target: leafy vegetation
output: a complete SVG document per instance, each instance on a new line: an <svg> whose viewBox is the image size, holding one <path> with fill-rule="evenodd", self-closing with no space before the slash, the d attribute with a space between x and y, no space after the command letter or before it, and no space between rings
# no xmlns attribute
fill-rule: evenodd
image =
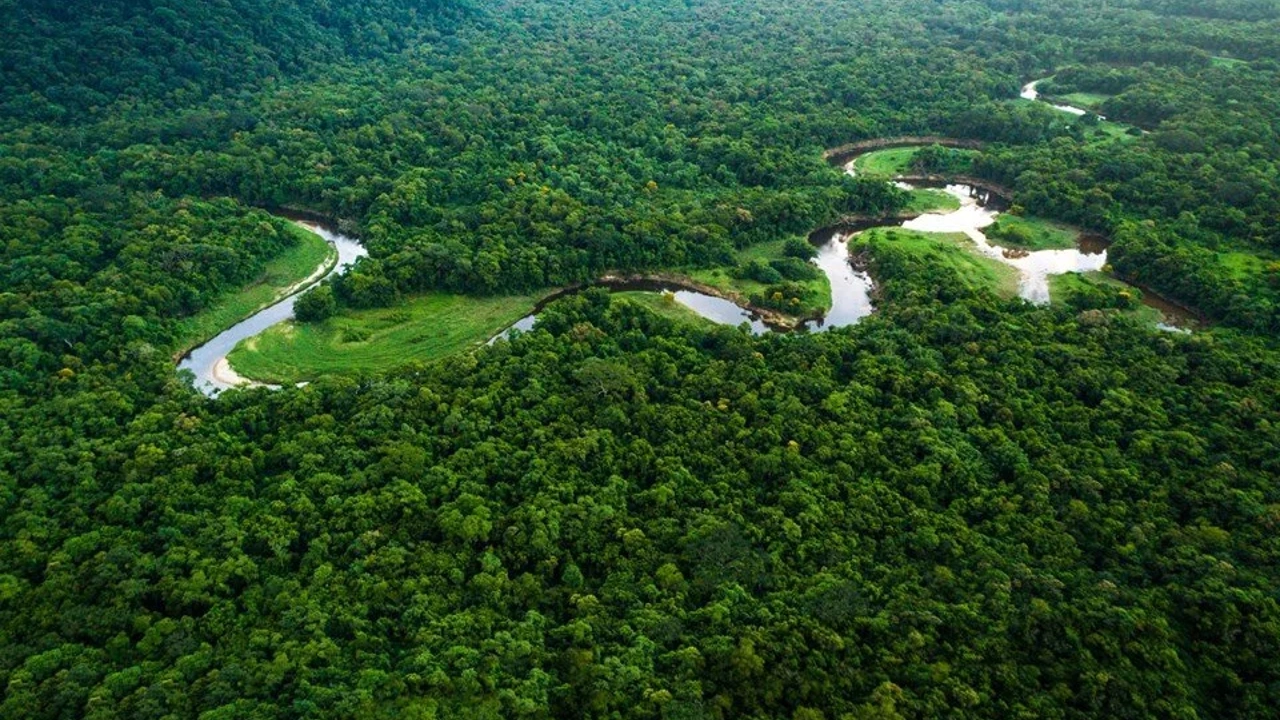
<svg viewBox="0 0 1280 720"><path fill-rule="evenodd" d="M1028 250L1067 249L1076 247L1081 233L1076 229L1063 224L1036 217L1005 213L997 218L996 222L984 230L984 234L992 241L1003 246Z"/></svg>
<svg viewBox="0 0 1280 720"><path fill-rule="evenodd" d="M288 226L285 231L297 236L297 245L266 262L262 273L259 277L238 291L222 296L210 306L179 323L176 330L178 347L186 349L211 338L224 329L243 319L314 277L317 271L331 267L337 260L337 254L333 247L321 237L298 226Z"/></svg>
<svg viewBox="0 0 1280 720"><path fill-rule="evenodd" d="M1014 297L1018 291L1019 275L1016 269L995 259L982 255L969 237L962 233L932 233L899 229L874 228L858 235L850 241L851 252L866 252L878 262L886 262L886 256L899 255L910 257L912 262L939 266L946 269L955 279L969 291L985 290L1006 297Z"/></svg>
<svg viewBox="0 0 1280 720"><path fill-rule="evenodd" d="M797 241L810 248L806 255L812 255L812 246L800 238L788 238L754 244L734 254L736 264L729 268L689 269L685 274L690 280L714 289L741 302L778 310L796 317L822 316L831 307L831 290L828 278L816 268L798 257ZM782 294L778 299L773 297L775 292ZM792 298L800 301L792 304Z"/></svg>
<svg viewBox="0 0 1280 720"><path fill-rule="evenodd" d="M937 145L930 146L911 146L872 151L858 156L854 162L854 168L857 173L875 177L890 178L903 174L920 173L965 174L971 167L971 161L976 152L971 150L948 148Z"/></svg>
<svg viewBox="0 0 1280 720"><path fill-rule="evenodd" d="M1146 321L1154 324L1165 320L1159 311L1141 303L1141 291L1113 278L1103 272L1092 271L1085 273L1067 273L1050 276L1049 281L1052 301L1081 310L1113 309L1131 313Z"/></svg>
<svg viewBox="0 0 1280 720"><path fill-rule="evenodd" d="M0 2L0 12L0 494L0 718L564 717L675 718L1273 718L1280 703L1280 229L1280 20L1274 3L1212 0L1057 1L695 0L685 3L519 0L457 5L389 0L188 3ZM975 254L967 239L878 228L850 241L875 281L876 313L849 329L759 336L693 319L659 296L589 291L551 303L534 330L486 348L479 342L529 310L541 292L611 272L684 273L784 306L826 303L796 240L844 216L896 214L917 200L875 177L850 177L821 159L825 147L907 134L983 141L982 152L914 149L910 162L1007 186L1028 215L1108 234L1115 273L1203 311L1217 326L1189 335L1154 332L1127 289L1090 276L1055 277L1055 303L1041 308L1012 297L1010 268ZM304 388L236 390L210 401L177 378L170 353L194 336L191 327L267 276L295 275L306 240L260 206L320 211L366 243L371 257L302 303L309 321L277 327L236 352L235 364L269 379L319 378ZM1023 82L1053 75L1045 92L1104 94L1102 123L1015 99Z"/></svg>

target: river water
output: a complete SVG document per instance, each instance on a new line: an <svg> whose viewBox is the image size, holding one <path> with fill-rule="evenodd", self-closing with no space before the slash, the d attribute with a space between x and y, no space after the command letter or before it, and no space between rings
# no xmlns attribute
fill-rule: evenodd
<svg viewBox="0 0 1280 720"><path fill-rule="evenodd" d="M301 292L312 285L305 285L283 299L229 328L187 354L179 364L179 369L194 372L196 388L211 396L229 388L253 384L235 374L226 362L226 356L243 340L255 336L274 325L292 318L294 305ZM299 221L298 224L319 235L336 248L339 258L334 268L319 280L344 272L359 258L367 255L366 249L355 240L313 223Z"/></svg>
<svg viewBox="0 0 1280 720"><path fill-rule="evenodd" d="M1084 235L1075 249L1031 251L1017 250L994 245L983 232L999 216L1001 205L989 192L962 184L949 184L940 189L960 201L959 210L926 213L898 225L904 229L936 233L964 233L979 252L1019 271L1019 296L1038 305L1050 302L1049 277L1058 274L1101 270L1107 262L1106 243ZM873 312L873 279L851 264L848 243L860 230L828 229L813 232L810 239L818 250L813 262L827 275L833 298L827 316L800 324L805 331L818 332L853 325ZM225 358L240 342L291 318L298 291L237 324L186 355L178 366L195 374L195 387L212 396L231 387L257 384L236 375ZM761 317L731 301L668 282L603 281L592 286L673 294L675 300L715 323L730 325L746 324L757 335L773 330ZM355 240L313 223L299 222L335 246L340 258L330 274L343 272L367 251ZM1143 293L1144 302L1161 311L1167 321L1158 325L1163 330L1184 332L1190 318L1184 311L1150 293ZM531 313L489 340L489 345L518 331L531 330L545 304L583 288L574 288L550 295ZM1023 97L1037 98L1033 82L1023 89ZM906 190L918 189L916 185L898 181L895 185ZM852 160L845 167L852 174Z"/></svg>
<svg viewBox="0 0 1280 720"><path fill-rule="evenodd" d="M574 288L555 293L542 300L531 314L525 316L490 339L487 344L492 345L501 339L509 338L514 331L526 332L532 330L543 308L555 300L594 287L603 287L615 292L632 291L672 294L674 301L687 307L703 317L719 324L738 326L746 322L752 334L759 335L769 332L773 329L759 316L729 300L687 288L674 283L656 280L631 280L621 281L605 280L582 287Z"/></svg>
<svg viewBox="0 0 1280 720"><path fill-rule="evenodd" d="M991 243L982 231L995 222L999 213L991 203L984 203L971 187L963 185L949 185L943 190L960 201L961 209L948 213L929 213L903 223L903 229L940 233L963 233L972 240L975 246L983 255L1000 261L1018 270L1020 274L1019 295L1033 303L1044 304L1049 302L1049 276L1060 274L1101 270L1106 263L1107 254L1105 245L1087 238L1071 249L1028 251L1005 248Z"/></svg>
<svg viewBox="0 0 1280 720"><path fill-rule="evenodd" d="M1035 101L1039 100L1039 93L1036 86L1041 80L1037 80L1027 83L1021 90L1020 97L1024 99ZM1078 116L1083 116L1089 113L1087 110L1069 105L1063 105L1048 103L1055 109Z"/></svg>

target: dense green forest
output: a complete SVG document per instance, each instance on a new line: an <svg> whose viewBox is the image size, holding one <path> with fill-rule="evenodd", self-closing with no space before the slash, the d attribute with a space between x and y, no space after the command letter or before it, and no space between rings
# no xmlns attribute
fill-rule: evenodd
<svg viewBox="0 0 1280 720"><path fill-rule="evenodd" d="M721 718L1273 717L1280 698L1280 5L1273 0L687 0L318 0L187 2L0 0L0 600L0 718L584 717ZM1012 189L1012 209L1106 235L1112 273L1196 310L1208 326L1191 334L1160 333L1130 314L1131 292L1082 282L1065 301L1043 306L1006 298L886 232L854 242L876 285L877 312L855 326L823 333L750 335L593 290L551 303L532 332L447 357L409 357L393 372L323 376L303 388L235 390L211 401L174 373L185 322L249 284L299 241L278 210L317 212L363 240L371 256L299 302L304 319L404 304L426 293L536 295L615 271L747 272L781 288L805 274L796 238L843 218L898 214L911 198L879 177L849 176L822 156L842 143L905 134L982 140L980 152L924 151L915 162L933 172L963 171ZM1031 79L1045 96L1090 109L1079 118L1017 96ZM741 263L745 251L787 240L788 261Z"/></svg>

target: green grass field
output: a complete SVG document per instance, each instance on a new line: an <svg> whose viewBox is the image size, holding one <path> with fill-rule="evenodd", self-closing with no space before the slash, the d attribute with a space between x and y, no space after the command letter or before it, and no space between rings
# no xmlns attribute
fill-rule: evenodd
<svg viewBox="0 0 1280 720"><path fill-rule="evenodd" d="M1228 250L1217 252L1217 259L1233 278L1247 280L1252 279L1264 273L1269 261L1261 256L1249 252Z"/></svg>
<svg viewBox="0 0 1280 720"><path fill-rule="evenodd" d="M714 325L713 321L703 317L693 310L675 300L674 295L652 292L631 291L615 292L612 297L614 302L622 301L635 304L646 308L659 315L681 323L709 325Z"/></svg>
<svg viewBox="0 0 1280 720"><path fill-rule="evenodd" d="M992 243L1007 247L1034 251L1050 249L1069 249L1075 247L1080 236L1080 231L1068 225L1037 217L1001 214L995 223L984 231Z"/></svg>
<svg viewBox="0 0 1280 720"><path fill-rule="evenodd" d="M1067 104L1084 109L1095 110L1112 96L1107 94L1084 92L1068 93L1059 97Z"/></svg>
<svg viewBox="0 0 1280 720"><path fill-rule="evenodd" d="M945 267L953 271L970 288L989 288L1004 297L1014 297L1018 291L1020 275L1016 269L997 260L982 255L967 236L962 233L930 233L894 228L872 228L851 241L863 246L870 246L873 254L878 243L892 243L894 247L908 252L927 262Z"/></svg>
<svg viewBox="0 0 1280 720"><path fill-rule="evenodd" d="M1103 121L1092 127L1088 128L1085 132L1086 141L1093 146L1113 141L1130 142L1140 136L1130 133L1131 125L1110 121Z"/></svg>
<svg viewBox="0 0 1280 720"><path fill-rule="evenodd" d="M734 277L730 268L687 269L681 273L696 282L713 287L726 294L737 295L744 300L757 293L763 292L767 285L751 279ZM746 263L755 260L767 261L784 257L783 250L785 238L753 245L738 252L737 257L739 263ZM824 313L830 309L831 288L826 273L819 273L815 278L798 283L807 287L813 296L821 299L815 306L804 310Z"/></svg>
<svg viewBox="0 0 1280 720"><path fill-rule="evenodd" d="M177 349L185 350L200 344L277 300L287 288L311 276L322 263L330 265L338 260L336 250L321 237L291 223L288 230L298 238L298 243L284 253L268 262L259 278L239 290L224 297L200 312L179 322L177 328Z"/></svg>
<svg viewBox="0 0 1280 720"><path fill-rule="evenodd" d="M393 308L345 311L319 324L282 323L240 344L228 357L232 367L244 376L265 382L290 383L313 379L325 375L384 370L405 365L412 361L442 357L483 343L531 311L538 298L527 296L482 298L440 293L429 293L410 298Z"/></svg>
<svg viewBox="0 0 1280 720"><path fill-rule="evenodd" d="M1211 59L1211 64L1215 67L1236 68L1249 65L1247 61L1231 58L1219 56L1213 56Z"/></svg>
<svg viewBox="0 0 1280 720"><path fill-rule="evenodd" d="M917 146L894 148L870 152L857 157L854 163L855 170L859 175L891 177L908 172L912 156L921 148Z"/></svg>
<svg viewBox="0 0 1280 720"><path fill-rule="evenodd" d="M949 212L957 210L962 206L958 198L941 190L929 188L921 188L910 191L910 200L905 210L914 213L939 212Z"/></svg>

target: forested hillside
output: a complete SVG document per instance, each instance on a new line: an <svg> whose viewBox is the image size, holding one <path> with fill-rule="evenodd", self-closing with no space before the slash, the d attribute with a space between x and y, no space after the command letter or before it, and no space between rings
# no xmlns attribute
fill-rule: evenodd
<svg viewBox="0 0 1280 720"><path fill-rule="evenodd" d="M653 0L0 2L0 618L0 718L587 717L682 718L1270 718L1280 704L1280 14L1273 0L1175 1ZM850 328L758 336L598 289L551 302L533 330L446 356L400 356L393 372L335 372L300 388L235 390L210 400L174 372L194 318L262 282L266 267L299 244L281 211L308 210L361 239L370 256L311 295L309 321L376 310L401 323L422 298L542 297L608 273L756 274L766 295L790 288L779 270L805 270L803 236L835 222L908 213L914 197L873 174L848 175L822 152L843 143L908 134L963 140L963 155L931 148L912 162L1011 189L1009 212L1105 237L1108 280L1043 306L1005 297L941 248L887 231L851 239L855 259L875 281L876 313ZM1188 307L1205 323L1190 334L1161 332L1132 313L1139 285ZM433 317L412 332L427 337L455 318ZM789 254L768 264L753 252L776 245ZM1030 80L1050 103L1018 99Z"/></svg>
<svg viewBox="0 0 1280 720"><path fill-rule="evenodd" d="M457 6L444 0L364 0L360 2L229 0L222 2L186 2L106 0L14 0L0 4L0 26L9 30L0 53L0 70L6 79L0 98L6 122L59 121L78 122L141 106L148 112L185 106L216 93L238 91L262 82L296 75L320 65L351 57L371 57L403 48L409 42L448 25L443 19L457 14Z"/></svg>

